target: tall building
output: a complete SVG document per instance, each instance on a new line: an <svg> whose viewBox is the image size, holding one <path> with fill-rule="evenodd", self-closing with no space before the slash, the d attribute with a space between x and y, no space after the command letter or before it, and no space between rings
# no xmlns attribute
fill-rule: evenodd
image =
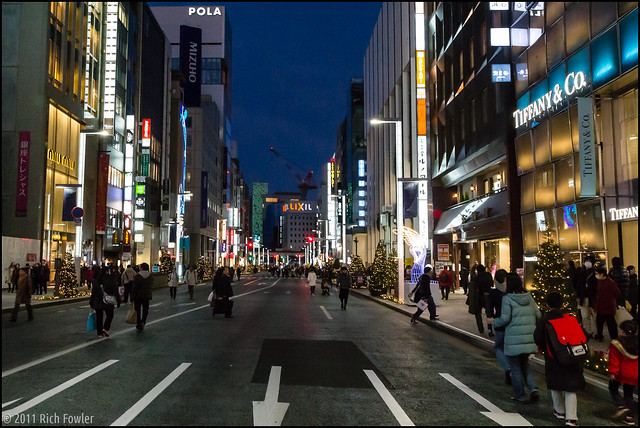
<svg viewBox="0 0 640 428"><path fill-rule="evenodd" d="M546 2L529 4L524 8L513 2L508 10L493 11L501 17L501 31L512 38L503 42L512 52L516 106L509 113L509 125L516 133L513 145L516 152L517 179L522 190L520 211L523 237L525 280L529 284L533 276L536 253L547 232L560 246L567 260L574 260L580 265L585 256L593 254L607 265L614 256L621 257L625 266L638 263L638 2L586 2L566 3Z"/></svg>
<svg viewBox="0 0 640 428"><path fill-rule="evenodd" d="M172 70L182 70L183 77L184 105L186 112L184 127L186 134L185 144L186 162L182 167L184 172L173 179L168 185L171 194L177 197L171 199L171 206L177 200L178 209L174 216L171 208L165 215L168 223L177 223L176 247L170 251L184 254L184 264L196 264L198 256L210 256L215 266L225 260L229 234L227 225L228 213L226 207L231 201L228 172L230 167L231 123L231 28L223 6L192 7L186 4L178 6L153 5L152 11L171 44ZM182 137L172 136L172 143L176 143L178 137L182 145Z"/></svg>
<svg viewBox="0 0 640 428"><path fill-rule="evenodd" d="M346 213L345 217L346 247L346 260L349 261L351 256L355 254L355 247L357 243L362 242L361 248L366 248L366 221L367 211L366 182L367 178L366 171L366 141L364 137L364 90L362 78L353 78L350 83L347 95L347 114L338 129L336 147L334 159L334 170L340 173L336 180L336 188L332 189L334 196L345 195ZM343 230L339 230L337 234L341 234ZM337 223L342 223L339 217Z"/></svg>
<svg viewBox="0 0 640 428"><path fill-rule="evenodd" d="M519 204L520 185L515 168L515 152L512 142L514 135L513 128L510 124L514 99L513 84L496 79L496 70L509 69L510 50L496 44L492 36L494 23L506 18L488 2L472 3L439 2L428 3L429 43L427 59L431 76L428 83L430 107L430 154L434 216L437 217L433 234L434 258L436 265L452 265L456 274L462 266L470 270L476 261L493 273L500 267L508 271L522 267L522 252Z"/></svg>
<svg viewBox="0 0 640 428"><path fill-rule="evenodd" d="M254 238L254 242L263 242L263 238L264 234L263 230L264 208L263 203L264 195L268 194L268 183L256 182L252 184L252 233Z"/></svg>

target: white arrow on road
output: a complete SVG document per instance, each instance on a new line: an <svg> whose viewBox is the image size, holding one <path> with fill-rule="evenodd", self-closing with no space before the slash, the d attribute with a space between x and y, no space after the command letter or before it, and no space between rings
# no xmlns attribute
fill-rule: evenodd
<svg viewBox="0 0 640 428"><path fill-rule="evenodd" d="M447 373L440 373L440 375L464 392L488 410L488 412L480 412L502 426L533 426L524 417L517 413L506 413L486 399Z"/></svg>
<svg viewBox="0 0 640 428"><path fill-rule="evenodd" d="M290 403L281 403L277 402L279 391L279 387L281 371L281 366L272 366L269 378L265 399L264 401L253 401L253 406L254 426L280 426Z"/></svg>

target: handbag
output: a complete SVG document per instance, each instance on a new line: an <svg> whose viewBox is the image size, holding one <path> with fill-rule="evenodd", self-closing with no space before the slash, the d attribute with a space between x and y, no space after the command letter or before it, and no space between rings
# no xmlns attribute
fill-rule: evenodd
<svg viewBox="0 0 640 428"><path fill-rule="evenodd" d="M208 297L208 302L212 302L214 296L214 292L213 291L211 292L210 293Z"/></svg>
<svg viewBox="0 0 640 428"><path fill-rule="evenodd" d="M96 313L95 311L91 311L88 316L87 321L87 331L91 331L96 330Z"/></svg>
<svg viewBox="0 0 640 428"><path fill-rule="evenodd" d="M418 302L417 301L417 306L420 310L425 311L427 308L427 301L424 299L423 299Z"/></svg>
<svg viewBox="0 0 640 428"><path fill-rule="evenodd" d="M615 316L615 320L617 325L620 326L621 323L628 320L633 320L633 316L629 313L625 307L621 306L619 306L616 311Z"/></svg>
<svg viewBox="0 0 640 428"><path fill-rule="evenodd" d="M137 313L136 311L133 303L132 302L127 312L125 322L128 324L137 324Z"/></svg>

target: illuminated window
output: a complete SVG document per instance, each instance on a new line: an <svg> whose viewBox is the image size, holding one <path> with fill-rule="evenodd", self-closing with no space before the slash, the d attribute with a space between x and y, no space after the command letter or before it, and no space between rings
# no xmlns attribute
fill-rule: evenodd
<svg viewBox="0 0 640 428"><path fill-rule="evenodd" d="M366 220L358 220L358 226L360 227L364 227L366 226L365 221Z"/></svg>
<svg viewBox="0 0 640 428"><path fill-rule="evenodd" d="M366 175L365 162L364 160L358 160L358 175L359 177L363 177Z"/></svg>
<svg viewBox="0 0 640 428"><path fill-rule="evenodd" d="M358 200L358 204L360 207L364 207L366 206L366 202L362 200L360 200L359 202Z"/></svg>
<svg viewBox="0 0 640 428"><path fill-rule="evenodd" d="M364 217L366 215L366 211L364 210L359 210L358 212L360 217Z"/></svg>
<svg viewBox="0 0 640 428"><path fill-rule="evenodd" d="M358 192L358 196L363 197L367 196L366 195L366 191L364 190L359 190Z"/></svg>
<svg viewBox="0 0 640 428"><path fill-rule="evenodd" d="M358 182L358 186L361 187L366 187L366 181L364 180L359 180Z"/></svg>

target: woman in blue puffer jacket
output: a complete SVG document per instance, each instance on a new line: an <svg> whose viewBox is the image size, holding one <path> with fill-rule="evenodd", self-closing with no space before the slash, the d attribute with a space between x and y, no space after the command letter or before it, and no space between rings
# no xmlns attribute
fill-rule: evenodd
<svg viewBox="0 0 640 428"><path fill-rule="evenodd" d="M519 403L538 402L539 396L534 378L529 371L528 364L529 355L537 352L538 347L535 343L533 334L535 330L537 323L542 317L541 313L531 294L525 290L519 275L511 273L507 275L507 294L502 298L501 317L493 320L493 326L497 328L505 327L504 352L510 365L512 386L515 396L510 399ZM525 391L525 382L530 392L530 397L528 401Z"/></svg>

